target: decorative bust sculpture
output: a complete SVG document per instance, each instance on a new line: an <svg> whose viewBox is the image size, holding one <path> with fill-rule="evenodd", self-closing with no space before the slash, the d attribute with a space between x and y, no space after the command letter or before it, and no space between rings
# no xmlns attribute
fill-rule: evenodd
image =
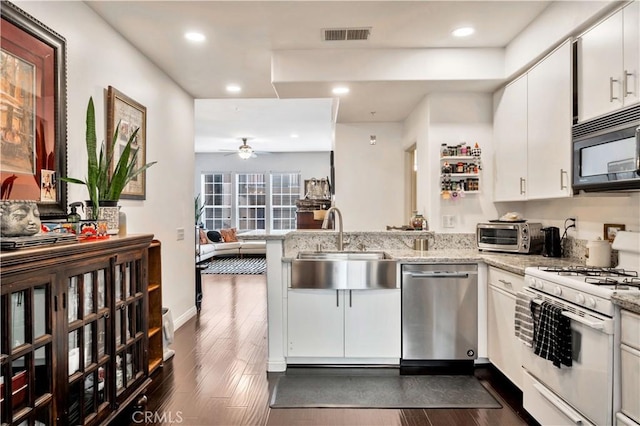
<svg viewBox="0 0 640 426"><path fill-rule="evenodd" d="M41 224L38 207L36 201L26 200L2 200L0 203L0 236L7 237L33 236L39 232Z"/></svg>

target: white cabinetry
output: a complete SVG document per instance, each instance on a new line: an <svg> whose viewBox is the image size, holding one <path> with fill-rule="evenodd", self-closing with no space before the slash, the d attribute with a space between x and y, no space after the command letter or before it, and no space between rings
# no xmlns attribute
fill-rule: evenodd
<svg viewBox="0 0 640 426"><path fill-rule="evenodd" d="M571 42L568 40L547 56L524 75L516 80L494 95L494 132L495 156L494 195L496 201L515 201L567 197L571 196L570 184L571 156L572 96L572 61Z"/></svg>
<svg viewBox="0 0 640 426"><path fill-rule="evenodd" d="M344 350L344 297L340 291L330 290L302 289L288 290L288 356L342 357Z"/></svg>
<svg viewBox="0 0 640 426"><path fill-rule="evenodd" d="M590 29L578 39L578 101L579 121L584 121L635 103L640 100L638 92L640 84L639 80L640 56L640 2L634 1Z"/></svg>
<svg viewBox="0 0 640 426"><path fill-rule="evenodd" d="M527 150L527 199L539 199L567 197L571 195L570 188L571 153L572 99L572 63L571 42L566 42L528 72L527 133L528 137Z"/></svg>
<svg viewBox="0 0 640 426"><path fill-rule="evenodd" d="M514 320L516 301L516 293L524 288L524 277L492 267L488 267L488 288L487 325L488 353L489 359L513 384L522 390L521 343L515 335Z"/></svg>
<svg viewBox="0 0 640 426"><path fill-rule="evenodd" d="M621 315L620 376L621 402L621 411L616 416L618 425L629 425L640 424L640 380L638 379L640 376L640 315L624 310L622 310Z"/></svg>
<svg viewBox="0 0 640 426"><path fill-rule="evenodd" d="M494 176L494 201L513 201L526 199L527 157L527 75L525 74L508 85L494 95L495 112L494 117L495 172Z"/></svg>
<svg viewBox="0 0 640 426"><path fill-rule="evenodd" d="M400 289L341 290L289 289L288 294L288 308L287 353L288 357L335 358L395 358L399 360L401 335L400 328L401 315L400 310Z"/></svg>

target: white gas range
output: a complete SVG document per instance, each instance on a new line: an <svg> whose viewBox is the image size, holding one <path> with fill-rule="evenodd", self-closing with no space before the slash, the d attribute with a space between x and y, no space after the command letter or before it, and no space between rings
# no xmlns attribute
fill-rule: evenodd
<svg viewBox="0 0 640 426"><path fill-rule="evenodd" d="M534 350L524 347L523 360L524 378L523 401L524 408L541 424L566 425L612 425L614 421L614 368L619 339L619 319L611 299L612 294L640 294L640 233L619 232L611 248L619 251L619 264L614 268L569 267L565 268L525 268L525 292L537 303L547 302L562 308L562 315L570 318L571 332L572 366L557 368L549 361L534 354Z"/></svg>

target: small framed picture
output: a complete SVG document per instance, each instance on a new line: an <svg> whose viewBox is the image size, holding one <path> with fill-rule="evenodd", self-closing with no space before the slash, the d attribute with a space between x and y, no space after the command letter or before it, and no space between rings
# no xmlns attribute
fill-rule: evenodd
<svg viewBox="0 0 640 426"><path fill-rule="evenodd" d="M625 225L623 224L604 224L604 228L603 237L604 240L608 240L609 242L613 242L618 231L624 231L625 229Z"/></svg>

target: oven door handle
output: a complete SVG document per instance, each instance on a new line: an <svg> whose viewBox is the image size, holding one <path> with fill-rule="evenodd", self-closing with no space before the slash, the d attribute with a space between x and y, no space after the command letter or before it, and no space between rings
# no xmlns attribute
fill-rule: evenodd
<svg viewBox="0 0 640 426"><path fill-rule="evenodd" d="M582 425L584 420L583 418L565 403L548 390L541 384L536 382L533 386L547 401L553 405L571 420L574 424L578 425Z"/></svg>
<svg viewBox="0 0 640 426"><path fill-rule="evenodd" d="M563 311L562 315L570 319L593 329L602 331L607 334L613 334L612 320L608 320L590 321L580 316L568 311Z"/></svg>

